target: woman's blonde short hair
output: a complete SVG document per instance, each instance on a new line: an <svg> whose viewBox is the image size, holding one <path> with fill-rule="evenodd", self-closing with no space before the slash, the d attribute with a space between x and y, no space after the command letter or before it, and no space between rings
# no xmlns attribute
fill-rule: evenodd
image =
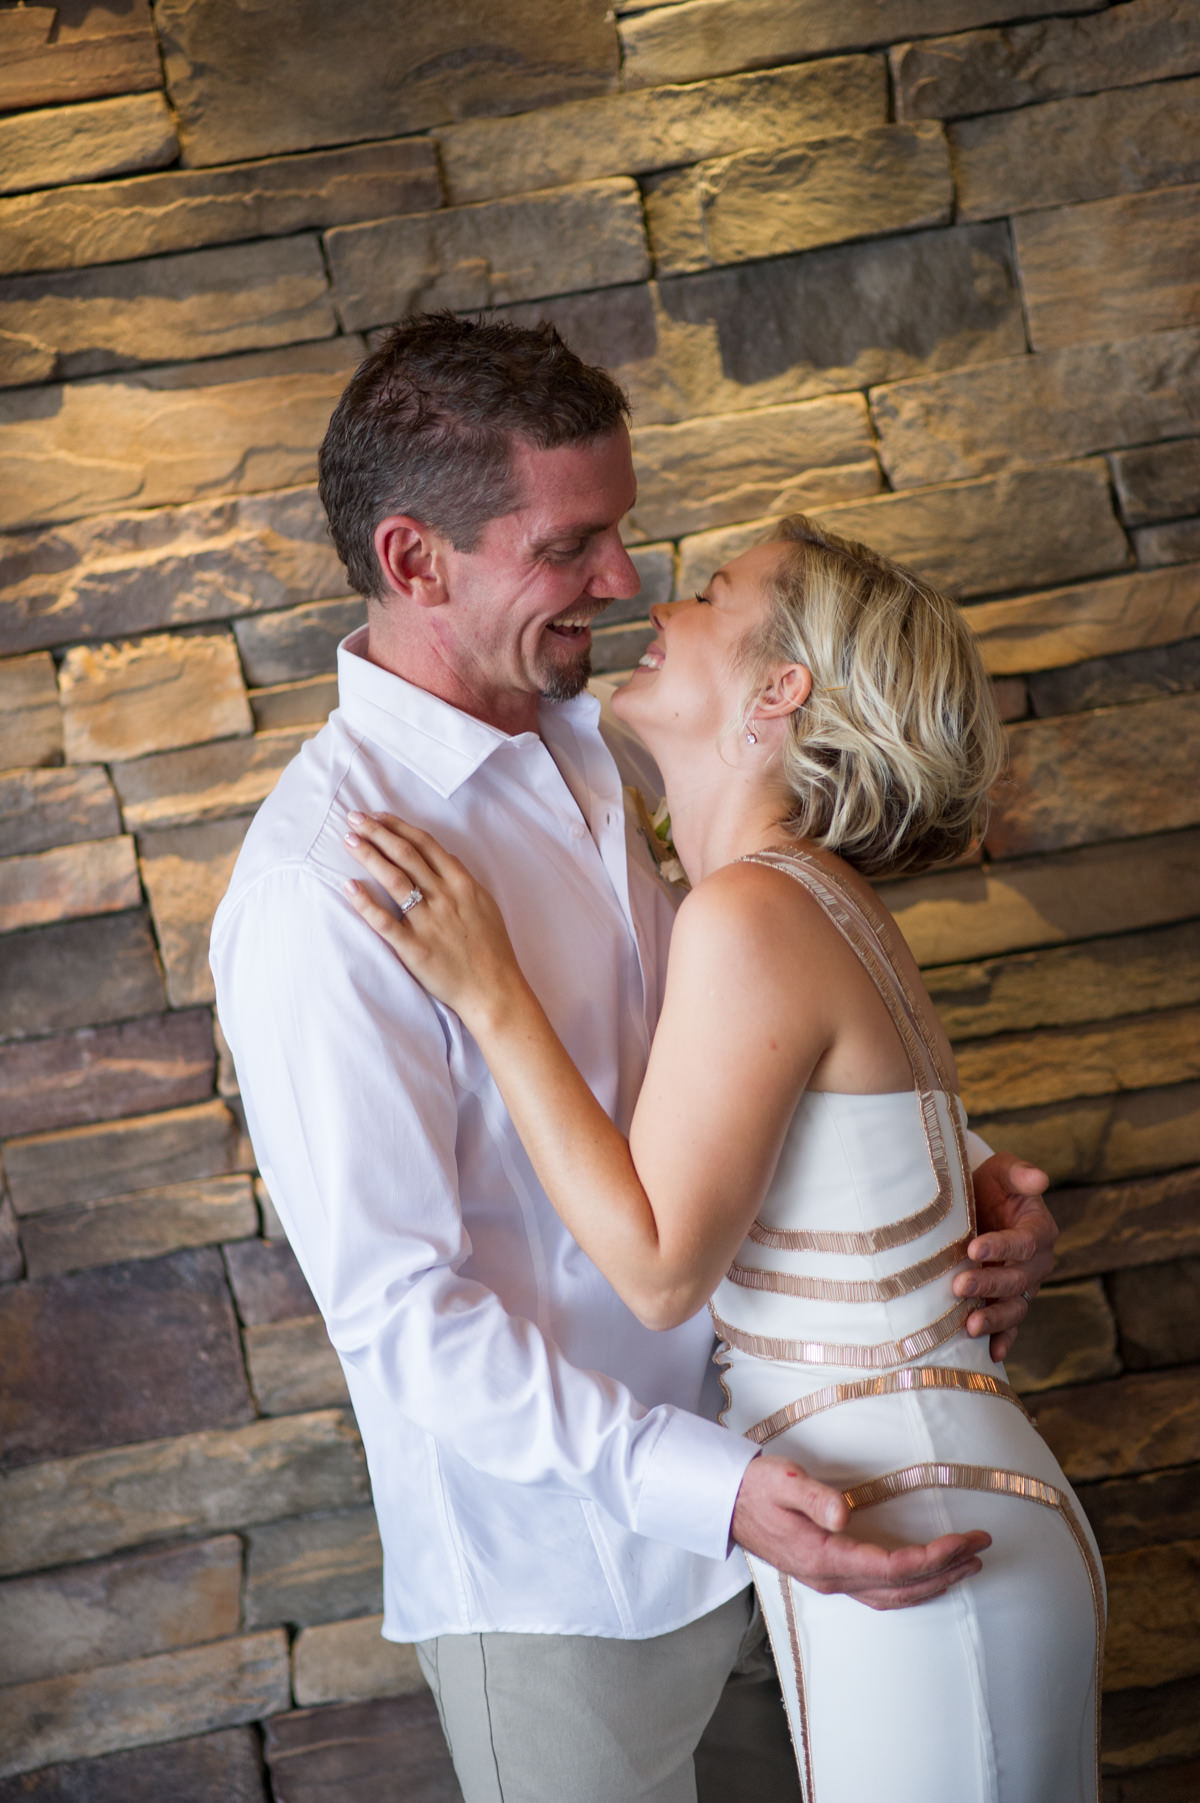
<svg viewBox="0 0 1200 1803"><path fill-rule="evenodd" d="M971 632L958 607L911 572L867 548L824 531L799 514L784 519L771 536L784 553L767 586L769 618L743 648L742 659L753 693L760 692L780 664L803 664L812 674L812 696L790 719L782 767L792 797L788 830L835 851L867 876L908 874L959 856L979 837L986 822L987 797L1004 764L1004 742L989 682Z"/></svg>

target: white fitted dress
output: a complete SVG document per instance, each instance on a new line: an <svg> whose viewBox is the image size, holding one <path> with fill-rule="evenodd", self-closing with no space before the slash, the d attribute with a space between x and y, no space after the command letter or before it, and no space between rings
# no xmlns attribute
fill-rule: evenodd
<svg viewBox="0 0 1200 1803"><path fill-rule="evenodd" d="M950 1289L975 1226L963 1141L965 1115L917 1009L870 916L843 884L805 853L769 853L747 860L776 867L804 885L859 956L891 1013L913 1067L913 1091L867 1095L807 1092L797 1109L760 1215L711 1303L728 1401L724 1423L844 1491L853 1511L849 1531L877 1544L921 1543L948 1532L983 1529L993 1536L980 1573L924 1605L881 1613L841 1596L821 1596L756 1560L750 1561L778 1664L807 1803L1093 1803L1097 1795L1097 1711L1105 1597L1095 1540L1064 1475L982 1341L964 1332L968 1308Z"/></svg>

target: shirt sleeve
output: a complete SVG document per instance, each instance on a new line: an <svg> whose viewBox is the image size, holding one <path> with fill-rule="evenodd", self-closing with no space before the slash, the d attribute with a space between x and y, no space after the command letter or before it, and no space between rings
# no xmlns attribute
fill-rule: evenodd
<svg viewBox="0 0 1200 1803"><path fill-rule="evenodd" d="M736 1494L755 1448L711 1422L671 1405L644 1408L624 1386L602 1373L575 1368L533 1322L508 1313L494 1292L461 1272L471 1250L461 1213L455 1151L460 1101L451 1071L451 1017L444 1015L331 884L298 864L269 871L224 905L214 933L212 960L222 1025L234 1055L251 1135L270 1192L341 1359L390 1406L484 1474L594 1501L632 1530L714 1558L725 1558Z"/></svg>

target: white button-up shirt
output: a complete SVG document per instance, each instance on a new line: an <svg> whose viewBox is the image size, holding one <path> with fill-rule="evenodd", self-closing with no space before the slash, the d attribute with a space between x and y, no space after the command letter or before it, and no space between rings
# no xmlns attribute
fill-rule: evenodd
<svg viewBox="0 0 1200 1803"><path fill-rule="evenodd" d="M349 810L390 811L434 831L496 894L523 968L573 1058L606 1111L627 1130L659 1010L672 908L630 813L593 696L541 707L540 732L508 737L366 661L362 633L339 648L339 710L291 764L254 821L213 927L212 958L220 1018L233 1052L259 1165L344 1368L367 1456L385 1556L385 1636L406 1640L487 1629L639 1638L669 1631L720 1605L747 1583L743 1559L726 1553L734 1498L754 1449L714 1424L708 1315L661 1334L638 1324L550 1208L475 1043L353 912L341 885L361 872L343 844ZM654 770L643 753L631 776L651 791Z"/></svg>

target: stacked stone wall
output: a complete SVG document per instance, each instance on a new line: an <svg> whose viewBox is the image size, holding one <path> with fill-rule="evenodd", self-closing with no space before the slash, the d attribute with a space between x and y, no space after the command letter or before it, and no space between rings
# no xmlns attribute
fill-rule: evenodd
<svg viewBox="0 0 1200 1803"><path fill-rule="evenodd" d="M1200 1794L1200 267L1200 9L1194 0L631 0L525 0L457 9L314 0L68 0L0 9L0 1367L0 1800L213 1803L429 1803L454 1794L412 1651L381 1642L379 1557L361 1452L338 1367L253 1164L206 971L206 929L253 809L333 704L333 647L358 620L314 494L314 455L335 397L376 329L412 306L549 317L631 392L642 493L628 528L644 586L598 633L598 668L628 669L647 637L647 607L703 578L782 509L803 508L948 583L976 628L1009 730L1012 767L980 858L888 889L957 1046L966 1100L983 1132L1049 1167L1064 1230L1061 1265L1023 1332L1014 1370L1096 1523L1112 1588L1105 1731L1106 1803L1167 1803Z"/></svg>

